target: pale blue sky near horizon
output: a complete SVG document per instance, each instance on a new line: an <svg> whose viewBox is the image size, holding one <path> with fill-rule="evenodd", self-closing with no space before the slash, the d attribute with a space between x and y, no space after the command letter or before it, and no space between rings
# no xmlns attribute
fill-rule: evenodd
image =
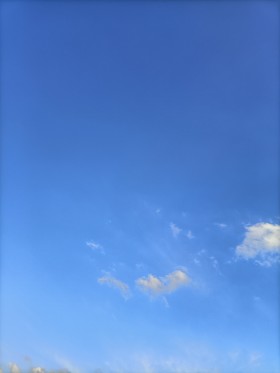
<svg viewBox="0 0 280 373"><path fill-rule="evenodd" d="M279 66L279 3L272 1L217 2L173 1L1 1L1 8L1 163L1 320L0 364L4 370L16 373L36 366L46 369L66 369L72 372L137 373L277 373L280 367L279 342Z"/></svg>

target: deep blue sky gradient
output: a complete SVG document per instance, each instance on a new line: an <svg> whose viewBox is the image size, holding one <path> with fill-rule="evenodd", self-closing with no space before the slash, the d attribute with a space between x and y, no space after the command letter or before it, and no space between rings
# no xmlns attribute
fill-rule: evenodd
<svg viewBox="0 0 280 373"><path fill-rule="evenodd" d="M2 32L1 62L2 160L2 304L1 364L5 367L10 361L27 368L28 362L49 368L76 367L82 371L98 368L108 371L150 372L143 362L146 358L157 367L153 372L170 371L181 364L207 372L264 372L264 367L276 373L279 364L277 266L264 268L248 261L234 261L234 249L244 238L244 224L279 221L279 142L278 11L276 2L186 2L134 1L5 2L1 2ZM180 267L185 267L196 285L167 296L168 308L162 299L151 300L135 288L135 280L150 273L161 277ZM117 291L98 284L97 279L107 272L130 285L133 295L125 301ZM190 241L183 233L175 239L170 232L170 222L195 235ZM103 252L90 250L85 243L92 240L103 246ZM168 355L172 361L171 368L163 368L162 360ZM256 364L250 360L252 354L262 355ZM214 268L212 256L218 261L218 269ZM200 265L193 264L200 254ZM217 223L227 224L223 230Z"/></svg>

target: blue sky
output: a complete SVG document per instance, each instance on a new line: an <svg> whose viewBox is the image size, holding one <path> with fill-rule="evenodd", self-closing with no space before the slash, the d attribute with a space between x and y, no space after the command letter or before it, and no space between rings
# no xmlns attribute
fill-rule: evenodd
<svg viewBox="0 0 280 373"><path fill-rule="evenodd" d="M279 344L279 172L278 11L276 2L106 1L5 2L1 3L2 184L1 321L1 365L4 372L18 373L33 368L33 373L67 370L73 372L118 373L277 373L280 367Z"/></svg>

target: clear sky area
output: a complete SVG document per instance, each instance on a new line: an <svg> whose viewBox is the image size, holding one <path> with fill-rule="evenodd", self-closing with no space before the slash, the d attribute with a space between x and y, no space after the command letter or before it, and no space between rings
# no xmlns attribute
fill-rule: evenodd
<svg viewBox="0 0 280 373"><path fill-rule="evenodd" d="M20 373L68 372L73 373L278 373L280 369L279 283L280 248L279 175L279 10L277 1L4 1L1 5L1 250L0 364L3 373Z"/></svg>

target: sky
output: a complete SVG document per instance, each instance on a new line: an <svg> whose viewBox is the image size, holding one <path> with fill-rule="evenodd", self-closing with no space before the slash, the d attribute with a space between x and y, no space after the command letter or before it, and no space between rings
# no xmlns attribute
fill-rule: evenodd
<svg viewBox="0 0 280 373"><path fill-rule="evenodd" d="M280 370L279 314L280 213L279 208L279 33L278 2L269 1L196 1L1 1L1 307L0 364L3 372L140 373L274 373Z"/></svg>

